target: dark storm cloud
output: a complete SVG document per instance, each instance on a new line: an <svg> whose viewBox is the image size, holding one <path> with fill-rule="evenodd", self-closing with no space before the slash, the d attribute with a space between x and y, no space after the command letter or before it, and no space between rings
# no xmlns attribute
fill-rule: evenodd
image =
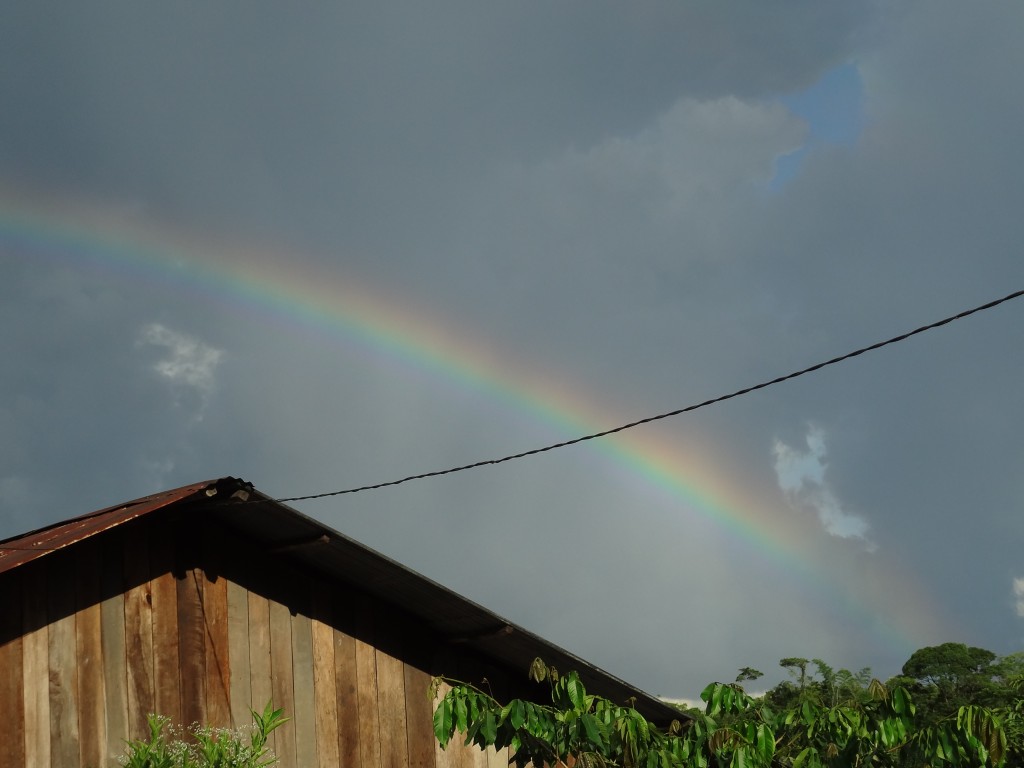
<svg viewBox="0 0 1024 768"><path fill-rule="evenodd" d="M272 3L175 6L110 2L60 7L28 2L9 9L3 35L0 96L9 107L0 120L0 167L9 175L96 190L219 222L237 217L249 227L271 214L277 230L332 244L339 237L388 238L396 223L430 232L455 215L479 166L499 160L537 157L640 129L682 96L753 95L802 87L848 53L863 12L858 4L791 3L785 14L769 12L759 3L681 5L661 2L638 10L618 3L518 3L488 9L468 2L426 6L417 3L355 4L294 8Z"/></svg>
<svg viewBox="0 0 1024 768"><path fill-rule="evenodd" d="M1021 287L1021 110L1020 9L1011 5L792 3L521 3L490 5L348 4L299 8L267 3L170 5L17 3L0 34L0 114L0 182L121 207L129 222L150 214L172 230L214 233L234 242L306 245L280 251L297 270L314 258L338 275L371 274L383 300L432 306L497 359L516 359L541 381L566 381L605 410L609 424L680 407L817 362ZM876 630L887 593L908 597L902 630L917 641L964 640L1005 653L1019 646L1020 498L1019 309L1009 306L843 366L645 430L667 445L699 444L751 505L801 537L790 564L770 560L766 542L745 542L598 449L587 448L301 508L655 693L687 694L747 663L772 672L779 657L796 654L893 673L908 650ZM20 361L0 377L0 501L8 531L218 474L240 474L275 496L332 490L501 455L575 434L525 408L456 381L353 352L342 339L287 327L227 294L196 303L183 291L74 268L74 259L43 259L5 240L0 265L3 359ZM862 133L829 146L776 99L854 65L864 85ZM788 495L777 476L773 445L803 451L817 434L816 475ZM868 525L870 540L830 534L824 502ZM773 185L777 157L808 143L796 175ZM964 630L964 637L932 636L933 627Z"/></svg>

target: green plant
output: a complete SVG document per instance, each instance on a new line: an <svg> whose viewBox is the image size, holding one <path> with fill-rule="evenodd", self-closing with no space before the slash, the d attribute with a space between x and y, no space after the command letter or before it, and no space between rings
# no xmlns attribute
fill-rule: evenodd
<svg viewBox="0 0 1024 768"><path fill-rule="evenodd" d="M235 730L214 728L195 724L186 732L171 725L169 717L150 715L148 719L150 731L149 739L127 741L127 753L119 761L127 768L264 768L278 764L278 759L267 746L269 735L288 720L281 709L274 710L269 702L261 713L251 709L253 725Z"/></svg>
<svg viewBox="0 0 1024 768"><path fill-rule="evenodd" d="M661 731L635 710L587 693L575 671L562 676L538 659L530 668L531 679L551 682L551 706L515 699L503 705L475 686L444 678L436 678L429 693L436 698L443 684L450 687L437 703L434 715L434 734L443 748L457 732L465 734L464 743L480 747L511 748L516 766L574 764L580 768L893 768L928 766L935 768L997 768L1007 764L1008 742L1001 717L984 707L968 704L946 719L922 726L915 719L916 708L906 688L886 686L873 678L862 691L854 674L843 675L843 685L850 690L824 696L808 677L805 659L783 659L783 666L793 669L803 687L779 709L764 697L749 696L739 684L712 683L703 692L704 710L672 722ZM815 660L826 685L834 685L841 675Z"/></svg>

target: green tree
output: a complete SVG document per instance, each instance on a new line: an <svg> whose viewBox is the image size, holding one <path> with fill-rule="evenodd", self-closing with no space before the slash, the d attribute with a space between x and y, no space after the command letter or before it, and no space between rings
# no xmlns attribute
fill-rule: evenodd
<svg viewBox="0 0 1024 768"><path fill-rule="evenodd" d="M788 657L780 660L779 664L784 668L788 669L798 682L799 689L802 693L806 687L807 675L807 667L810 662L808 659L797 657Z"/></svg>
<svg viewBox="0 0 1024 768"><path fill-rule="evenodd" d="M1024 675L1024 651L1018 651L999 658L997 662L993 665L994 674L1000 678L1002 682L1008 686L1012 686L1014 681Z"/></svg>
<svg viewBox="0 0 1024 768"><path fill-rule="evenodd" d="M582 768L610 766L660 768L852 768L864 766L1001 766L1005 763L1006 739L1000 721L986 708L965 705L952 717L924 728L916 728L914 704L908 691L872 680L864 693L836 705L821 701L821 696L807 691L791 706L777 710L767 697L753 698L736 683L712 683L703 692L704 710L659 730L633 709L587 693L574 671L562 677L538 660L531 666L531 677L551 683L551 706L518 699L501 704L474 685L436 678L432 697L444 681L453 687L438 701L434 716L435 736L444 747L457 732L463 733L466 745L512 747L516 765L556 765L573 760Z"/></svg>
<svg viewBox="0 0 1024 768"><path fill-rule="evenodd" d="M738 683L745 681L751 681L759 679L763 676L762 672L754 668L747 666L739 668L735 681Z"/></svg>
<svg viewBox="0 0 1024 768"><path fill-rule="evenodd" d="M991 673L993 665L997 657L995 653L981 648L971 647L961 643L948 642L937 646L931 646L916 650L902 668L903 675L931 684L946 684L955 685L980 677L987 677L986 672Z"/></svg>
<svg viewBox="0 0 1024 768"><path fill-rule="evenodd" d="M819 659L808 660L796 657L780 659L780 666L788 670L791 678L798 682L783 681L767 692L766 696L774 707L781 709L790 706L806 697L810 697L815 702L836 706L841 703L856 699L863 701L867 696L867 687L872 678L870 668L865 668L856 673L843 669L837 671L823 660ZM808 664L813 664L816 671L808 673Z"/></svg>
<svg viewBox="0 0 1024 768"><path fill-rule="evenodd" d="M948 642L935 646L924 647L914 652L902 668L903 676L919 702L924 720L935 721L948 716L967 703L981 704L992 706L1000 704L1000 684L993 679L1000 671L995 653L982 648L970 647L961 643Z"/></svg>

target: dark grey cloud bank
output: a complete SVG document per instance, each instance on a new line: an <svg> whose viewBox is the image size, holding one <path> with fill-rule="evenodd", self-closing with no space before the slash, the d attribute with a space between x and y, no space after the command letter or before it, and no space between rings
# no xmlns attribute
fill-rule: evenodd
<svg viewBox="0 0 1024 768"><path fill-rule="evenodd" d="M513 3L497 6L453 2L348 4L299 8L257 3L175 5L15 3L0 34L0 183L7 197L84 199L128 222L151 220L216 241L282 244L281 257L368 281L381 294L434 309L465 334L611 405L609 418L647 416L778 375L1009 292L1024 285L1020 77L1024 55L1014 36L1024 12L1010 4L902 3ZM856 362L645 430L651 438L684 445L701 440L723 474L801 530L793 569L658 490L600 451L584 449L301 508L655 693L686 695L748 663L771 672L781 656L806 655L890 675L916 644L961 640L1007 653L1021 647L1022 499L1020 308L1010 305ZM267 492L288 495L363 484L520 450L572 435L494 397L248 314L243 307L87 266L8 238L0 239L0 353L11 362L0 379L0 536L157 489L221 474L241 474ZM829 144L780 101L842 66L857 68L863 87L856 140ZM902 638L879 631L873 616L886 577L910 583ZM808 146L792 179L773 183L779 156Z"/></svg>

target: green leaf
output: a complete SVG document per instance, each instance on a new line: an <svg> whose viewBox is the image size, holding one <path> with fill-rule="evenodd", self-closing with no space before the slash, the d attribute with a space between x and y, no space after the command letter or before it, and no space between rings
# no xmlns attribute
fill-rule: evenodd
<svg viewBox="0 0 1024 768"><path fill-rule="evenodd" d="M454 703L454 714L455 726L458 731L463 732L467 730L468 726L468 712L466 700L461 697L456 697Z"/></svg>
<svg viewBox="0 0 1024 768"><path fill-rule="evenodd" d="M454 722L451 702L446 696L439 704L433 715L433 724L435 737L443 749L446 746L454 731Z"/></svg>
<svg viewBox="0 0 1024 768"><path fill-rule="evenodd" d="M768 726L764 724L757 725L755 744L756 750L759 758L765 765L769 764L775 752L775 738L774 734Z"/></svg>
<svg viewBox="0 0 1024 768"><path fill-rule="evenodd" d="M605 742L601 734L598 722L592 714L588 713L583 713L579 719L582 724L588 740L599 749L605 749Z"/></svg>
<svg viewBox="0 0 1024 768"><path fill-rule="evenodd" d="M710 693L710 697L706 709L708 715L718 715L722 710L725 687L720 684L714 684L708 687L705 691Z"/></svg>
<svg viewBox="0 0 1024 768"><path fill-rule="evenodd" d="M484 714L483 719L483 723L480 732L487 745L492 745L496 739L497 733L497 726L493 710L488 709Z"/></svg>
<svg viewBox="0 0 1024 768"><path fill-rule="evenodd" d="M938 737L939 743L936 744L936 754L940 759L953 761L955 754L955 750L953 746L948 732L944 729L939 732Z"/></svg>
<svg viewBox="0 0 1024 768"><path fill-rule="evenodd" d="M749 753L747 749L743 747L734 750L730 764L731 768L748 768L751 764L749 757Z"/></svg>
<svg viewBox="0 0 1024 768"><path fill-rule="evenodd" d="M513 727L518 730L524 723L526 719L525 706L522 701L517 699L513 701L509 719Z"/></svg>
<svg viewBox="0 0 1024 768"><path fill-rule="evenodd" d="M887 719L878 722L877 729L881 744L886 747L891 747L896 743L895 728L895 721Z"/></svg>
<svg viewBox="0 0 1024 768"><path fill-rule="evenodd" d="M801 705L801 711L804 723L807 725L811 725L816 718L818 713L808 700L804 700Z"/></svg>
<svg viewBox="0 0 1024 768"><path fill-rule="evenodd" d="M647 720L639 713L634 710L631 710L632 716L636 724L637 732L640 738L644 744L648 743L651 737L650 730L650 726Z"/></svg>
<svg viewBox="0 0 1024 768"><path fill-rule="evenodd" d="M909 707L908 695L905 689L901 687L896 687L891 693L891 703L893 711L897 714L901 715L907 712Z"/></svg>
<svg viewBox="0 0 1024 768"><path fill-rule="evenodd" d="M810 760L810 765L818 765L817 754L817 750L813 747L805 747L794 760L792 764L792 768L803 768L804 764Z"/></svg>
<svg viewBox="0 0 1024 768"><path fill-rule="evenodd" d="M581 712L586 710L586 692L582 683L575 672L571 672L564 680L567 694L574 709Z"/></svg>

